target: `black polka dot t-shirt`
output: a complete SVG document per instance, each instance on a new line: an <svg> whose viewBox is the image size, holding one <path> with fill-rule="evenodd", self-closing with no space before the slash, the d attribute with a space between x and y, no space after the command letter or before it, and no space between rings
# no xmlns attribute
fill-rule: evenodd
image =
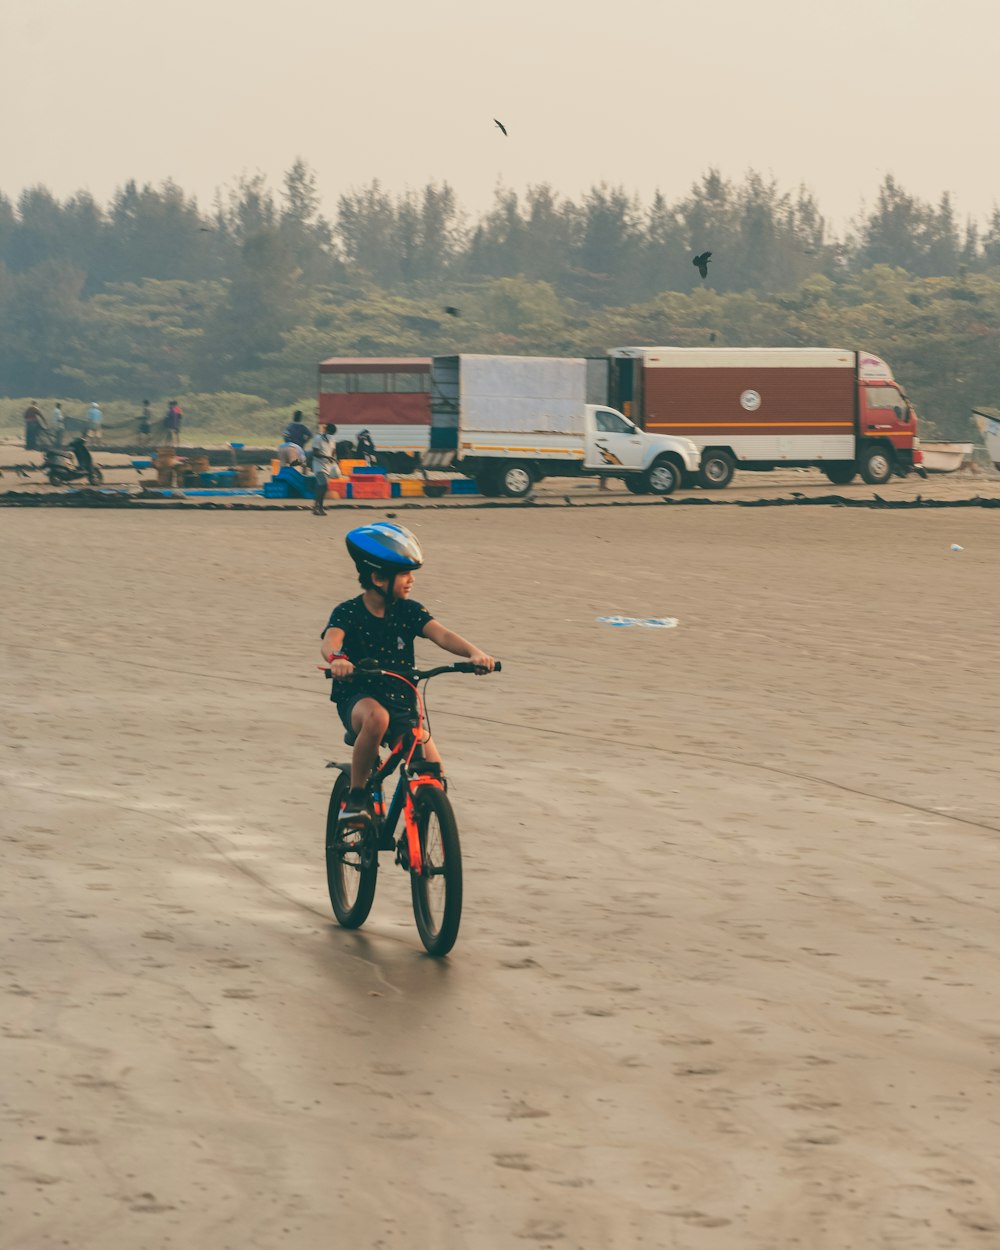
<svg viewBox="0 0 1000 1250"><path fill-rule="evenodd" d="M395 671L405 671L415 666L414 641L434 618L421 603L407 599L395 600L385 617L375 617L365 606L362 594L339 604L333 611L321 636L333 627L344 631L344 639L341 649L351 663L357 666L362 660L374 659L380 668ZM352 681L332 681L331 697L337 704L355 699L360 692L374 695L384 702L385 687L398 685L403 692L406 688L392 679L356 677Z"/></svg>

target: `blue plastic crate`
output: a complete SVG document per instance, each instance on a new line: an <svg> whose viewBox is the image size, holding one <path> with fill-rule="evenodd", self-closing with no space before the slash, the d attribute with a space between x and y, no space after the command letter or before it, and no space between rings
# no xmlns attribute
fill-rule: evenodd
<svg viewBox="0 0 1000 1250"><path fill-rule="evenodd" d="M386 477L387 473L385 469L373 466L361 467L356 468L352 471L352 475L369 475Z"/></svg>
<svg viewBox="0 0 1000 1250"><path fill-rule="evenodd" d="M401 495L401 485L398 481L390 482L391 498L399 498Z"/></svg>
<svg viewBox="0 0 1000 1250"><path fill-rule="evenodd" d="M211 470L198 474L201 485L207 487L235 487L237 483L237 473L233 470Z"/></svg>
<svg viewBox="0 0 1000 1250"><path fill-rule="evenodd" d="M466 478L454 478L451 483L451 493L454 495L470 495L480 493L474 480Z"/></svg>
<svg viewBox="0 0 1000 1250"><path fill-rule="evenodd" d="M288 499L290 492L285 482L273 481L264 485L263 490L264 497L270 499Z"/></svg>

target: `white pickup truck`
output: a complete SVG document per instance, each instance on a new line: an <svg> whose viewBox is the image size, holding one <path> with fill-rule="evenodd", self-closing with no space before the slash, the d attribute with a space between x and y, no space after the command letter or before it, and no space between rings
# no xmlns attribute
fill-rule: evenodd
<svg viewBox="0 0 1000 1250"><path fill-rule="evenodd" d="M546 477L604 476L621 478L632 493L667 495L699 473L700 453L694 441L684 437L646 433L606 403L607 373L605 362L580 358L517 357L462 355L434 358L431 370L431 461L441 465L448 464L475 479L483 495L526 498L535 483Z"/></svg>

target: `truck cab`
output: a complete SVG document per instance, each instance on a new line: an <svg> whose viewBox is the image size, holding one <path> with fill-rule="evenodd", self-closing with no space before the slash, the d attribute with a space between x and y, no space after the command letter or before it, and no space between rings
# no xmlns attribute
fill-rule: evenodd
<svg viewBox="0 0 1000 1250"><path fill-rule="evenodd" d="M621 476L633 493L667 494L694 477L699 468L700 452L690 439L646 433L616 409L595 405L587 405L585 411L585 471L608 476Z"/></svg>

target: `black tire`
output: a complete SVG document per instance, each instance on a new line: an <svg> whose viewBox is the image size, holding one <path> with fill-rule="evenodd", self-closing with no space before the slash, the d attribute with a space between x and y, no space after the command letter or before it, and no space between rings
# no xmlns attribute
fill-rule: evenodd
<svg viewBox="0 0 1000 1250"><path fill-rule="evenodd" d="M346 850L337 844L337 825L339 813L349 791L349 778L341 771L334 784L329 801L326 830L326 865L329 896L337 921L342 927L351 929L360 927L368 917L373 903L377 883L378 863L377 850L367 848L364 856L358 851Z"/></svg>
<svg viewBox="0 0 1000 1250"><path fill-rule="evenodd" d="M889 481L893 474L894 459L891 451L882 444L876 444L864 448L858 458L858 466L862 478L868 485L882 485Z"/></svg>
<svg viewBox="0 0 1000 1250"><path fill-rule="evenodd" d="M735 469L735 462L730 452L720 449L708 449L703 451L698 476L698 483L704 489L723 489L731 482Z"/></svg>
<svg viewBox="0 0 1000 1250"><path fill-rule="evenodd" d="M452 948L458 935L462 908L462 867L460 843L454 813L447 795L438 787L427 785L420 788L415 805L423 861L421 875L411 872L411 890L414 915L419 935L428 954L437 957L446 955Z"/></svg>
<svg viewBox="0 0 1000 1250"><path fill-rule="evenodd" d="M91 485L98 485L103 483L104 479L101 470L95 466L88 475L88 480Z"/></svg>
<svg viewBox="0 0 1000 1250"><path fill-rule="evenodd" d="M644 495L650 493L643 474L627 474L623 479L626 489L631 493L635 495Z"/></svg>
<svg viewBox="0 0 1000 1250"><path fill-rule="evenodd" d="M647 493L659 496L666 496L672 494L681 484L681 469L674 461L667 457L661 457L655 461L646 472L642 475Z"/></svg>
<svg viewBox="0 0 1000 1250"><path fill-rule="evenodd" d="M425 484L424 491L425 497L436 498L442 497L447 493L448 487L439 483L434 484Z"/></svg>
<svg viewBox="0 0 1000 1250"><path fill-rule="evenodd" d="M837 462L824 466L822 471L831 483L839 486L848 484L854 480L857 475L858 469L855 462Z"/></svg>
<svg viewBox="0 0 1000 1250"><path fill-rule="evenodd" d="M526 463L515 461L501 465L498 474L498 482L500 494L509 498L525 498L530 494L534 484L534 475L530 465Z"/></svg>

